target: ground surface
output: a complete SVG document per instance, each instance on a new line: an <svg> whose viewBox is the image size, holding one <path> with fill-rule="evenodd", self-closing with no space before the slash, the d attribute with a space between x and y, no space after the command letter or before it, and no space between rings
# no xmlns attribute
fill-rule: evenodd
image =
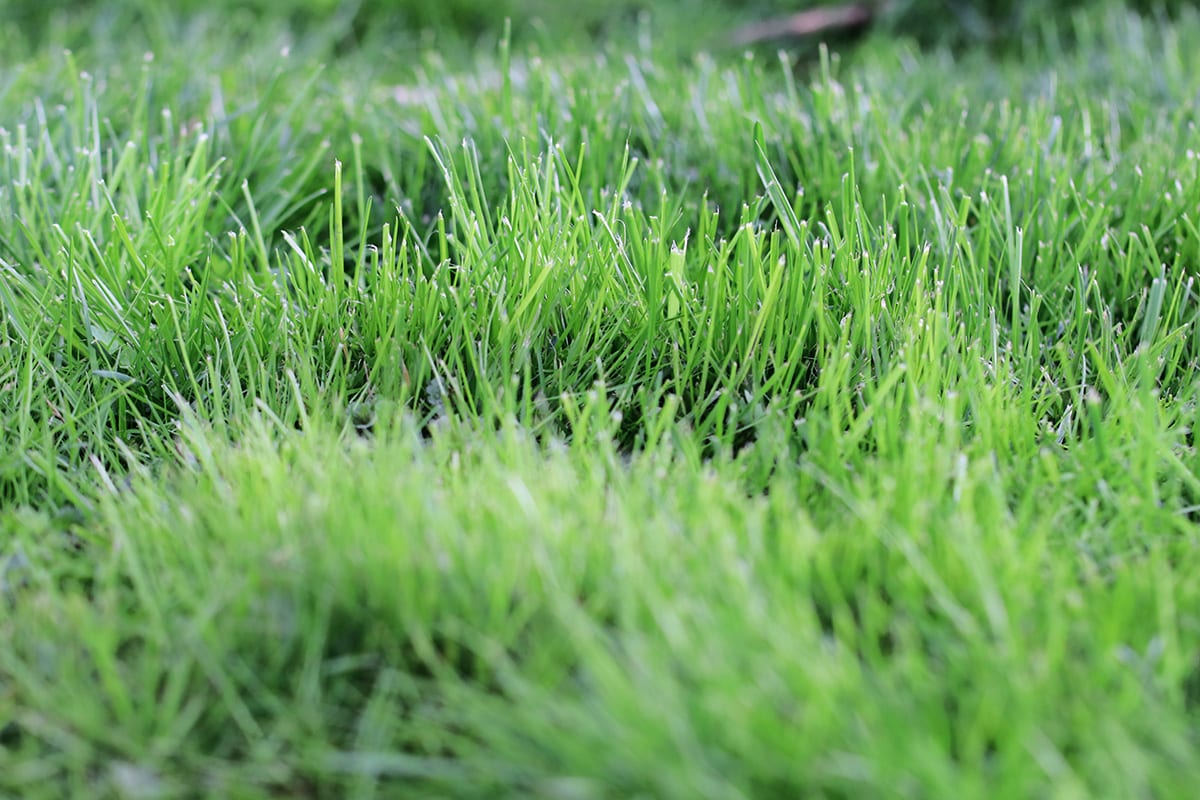
<svg viewBox="0 0 1200 800"><path fill-rule="evenodd" d="M559 798L1186 797L1200 781L1200 460L1194 442L1200 338L1200 131L1200 16L1151 23L1116 8L1039 29L1011 47L950 53L883 36L844 56L732 52L715 44L745 13L680 2L642 18L606 8L534 24L513 3L430 5L406 27L366 5L355 15L326 4L144 3L97 3L67 21L49 4L17 1L0 25L0 789L2 797L536 797Z"/></svg>

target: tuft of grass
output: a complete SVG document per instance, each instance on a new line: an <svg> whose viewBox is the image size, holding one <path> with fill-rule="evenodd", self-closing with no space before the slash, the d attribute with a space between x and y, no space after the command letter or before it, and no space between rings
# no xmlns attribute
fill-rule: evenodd
<svg viewBox="0 0 1200 800"><path fill-rule="evenodd" d="M151 15L122 38L84 36L144 10L135 2L98 5L73 22L44 12L46 43L24 42L0 80L0 697L0 793L22 796L884 797L1184 795L1200 776L1195 750L1200 667L1197 562L1197 185L1195 12L1151 21L1117 5L1042 30L1015 61L1001 52L952 53L879 38L847 57L827 49L801 69L786 55L716 53L684 58L659 23L689 19L690 4L668 5L602 45L523 37L494 16L487 47L435 20L436 37L388 50L383 37L309 28L290 12L258 8L255 25L230 38L217 8Z"/></svg>

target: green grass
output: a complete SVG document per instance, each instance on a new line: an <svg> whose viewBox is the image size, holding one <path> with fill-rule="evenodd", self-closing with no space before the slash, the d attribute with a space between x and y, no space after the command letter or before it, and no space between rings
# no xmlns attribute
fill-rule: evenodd
<svg viewBox="0 0 1200 800"><path fill-rule="evenodd" d="M1200 14L1153 22L1113 6L1031 30L1014 52L928 50L880 35L862 48L795 64L766 50L744 55L712 44L745 10L665 3L652 17L531 20L515 5L412 5L428 32L398 31L381 16L285 17L264 5L231 35L225 4L167 14L134 0L75 15L17 4L38 37L0 18L0 797L537 797L556 798L1187 797L1200 779L1200 456L1194 443L1200 369L1200 134L1197 130ZM478 21L455 33L451 11L470 7Z"/></svg>

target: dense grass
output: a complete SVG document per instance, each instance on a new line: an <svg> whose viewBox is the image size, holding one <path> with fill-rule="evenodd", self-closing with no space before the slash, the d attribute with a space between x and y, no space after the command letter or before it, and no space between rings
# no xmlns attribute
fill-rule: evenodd
<svg viewBox="0 0 1200 800"><path fill-rule="evenodd" d="M1200 782L1196 704L1200 701L1200 458L1194 444L1200 334L1195 276L1200 254L1197 13L1152 22L1116 6L1029 31L1016 53L921 51L903 37L797 64L771 53L697 49L745 11L677 4L641 20L501 22L516 6L482 7L466 38L431 16L431 33L391 41L351 14L330 25L256 6L255 25L230 33L221 5L165 15L135 1L100 5L75 18L18 3L38 37L0 29L0 488L0 795L27 797L1173 797Z"/></svg>

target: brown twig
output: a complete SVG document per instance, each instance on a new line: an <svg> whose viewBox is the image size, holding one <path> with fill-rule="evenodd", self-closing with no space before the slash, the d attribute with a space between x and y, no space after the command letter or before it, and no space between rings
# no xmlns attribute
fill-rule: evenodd
<svg viewBox="0 0 1200 800"><path fill-rule="evenodd" d="M874 19L878 4L861 2L837 6L815 8L745 26L734 33L734 43L740 46L787 38L800 38L828 32L850 31L865 27Z"/></svg>

